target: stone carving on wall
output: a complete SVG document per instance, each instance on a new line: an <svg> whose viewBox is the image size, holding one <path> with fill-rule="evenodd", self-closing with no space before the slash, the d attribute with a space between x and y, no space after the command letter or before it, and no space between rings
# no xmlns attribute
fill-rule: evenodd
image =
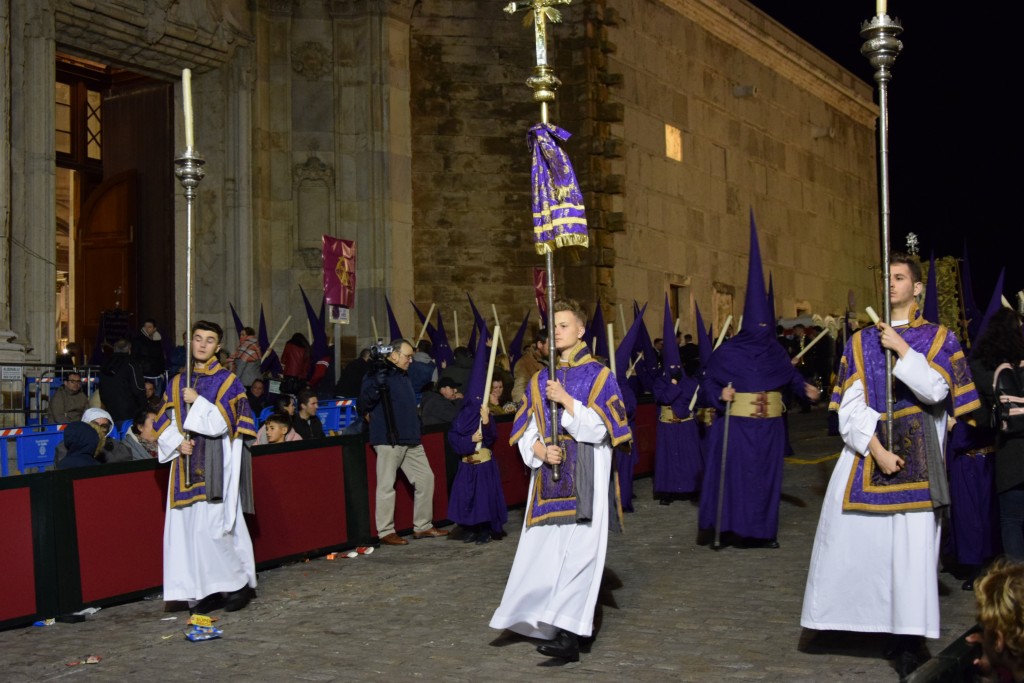
<svg viewBox="0 0 1024 683"><path fill-rule="evenodd" d="M333 234L334 213L331 209L334 204L334 169L312 152L304 163L295 165L293 169L293 182L295 202L295 245L297 249L320 249L322 234Z"/></svg>
<svg viewBox="0 0 1024 683"><path fill-rule="evenodd" d="M309 81L316 81L322 79L330 73L332 68L332 61L330 52L320 43L313 41L306 41L292 50L292 67L295 72Z"/></svg>
<svg viewBox="0 0 1024 683"><path fill-rule="evenodd" d="M129 0L111 0L102 4L86 0L56 0L54 8L56 30L62 44L119 64L131 64L134 70L161 76L179 75L183 66L204 70L216 68L228 62L236 45L250 42L253 38L248 28L249 14L241 0L145 0L141 2Z"/></svg>

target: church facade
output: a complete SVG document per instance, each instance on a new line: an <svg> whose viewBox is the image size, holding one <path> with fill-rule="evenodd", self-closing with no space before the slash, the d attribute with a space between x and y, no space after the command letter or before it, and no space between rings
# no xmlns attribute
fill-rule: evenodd
<svg viewBox="0 0 1024 683"><path fill-rule="evenodd" d="M0 151L0 361L47 361L69 340L89 346L99 312L122 308L138 323L150 316L178 340L184 328L185 203L173 162L183 149L180 70L192 68L196 149L206 161L194 217L194 317L215 319L230 327L229 303L253 326L263 305L272 331L293 315L284 337L305 329L299 286L318 300L322 285L320 245L324 234L356 241L357 298L341 342L346 357L371 340L374 319L386 335L385 293L407 335L419 330L408 301L440 307L453 342L453 312L468 339L468 292L486 313L493 303L507 331L534 307L533 270L544 265L531 243L530 158L524 134L540 117L525 81L534 66L534 31L495 2L471 0L12 0L0 6ZM874 106L871 88L742 0L579 0L558 6L564 21L549 26L549 60L562 84L550 120L574 135L567 143L586 201L591 246L560 250L555 257L558 292L603 307L609 321L636 302L651 302L648 325L658 325L663 296L669 292L685 331L691 331L694 301L717 328L743 301L749 216L757 218L765 267L772 273L778 315L843 313L851 297L862 307L877 297L878 233Z"/></svg>

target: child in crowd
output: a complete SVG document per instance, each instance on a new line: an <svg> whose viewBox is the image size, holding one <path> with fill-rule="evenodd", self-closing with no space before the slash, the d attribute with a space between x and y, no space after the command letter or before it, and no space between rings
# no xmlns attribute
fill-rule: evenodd
<svg viewBox="0 0 1024 683"><path fill-rule="evenodd" d="M269 416L265 422L263 428L265 431L266 443L273 444L284 443L289 435L293 431L288 416L276 413ZM295 438L289 440L301 440L300 436L295 433Z"/></svg>
<svg viewBox="0 0 1024 683"><path fill-rule="evenodd" d="M983 577L975 582L974 589L979 611L978 619L983 631L967 636L967 642L981 645L982 654L974 663L983 678L978 679L995 683L1024 682L1024 564L998 559Z"/></svg>

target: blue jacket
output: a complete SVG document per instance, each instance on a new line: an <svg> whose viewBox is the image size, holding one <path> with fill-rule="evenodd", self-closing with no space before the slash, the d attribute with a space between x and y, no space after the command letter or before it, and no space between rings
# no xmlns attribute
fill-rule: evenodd
<svg viewBox="0 0 1024 683"><path fill-rule="evenodd" d="M369 425L370 444L375 445L400 445L413 446L421 444L421 432L417 408L416 396L407 374L388 363L388 370L368 373L363 381L360 394L361 412L368 412L370 416ZM381 388L382 381L388 387L394 420L395 439L393 444L389 438Z"/></svg>

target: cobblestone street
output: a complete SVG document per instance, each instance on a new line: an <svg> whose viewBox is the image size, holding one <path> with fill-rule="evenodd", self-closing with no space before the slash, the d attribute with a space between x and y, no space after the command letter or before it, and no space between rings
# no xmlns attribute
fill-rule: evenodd
<svg viewBox="0 0 1024 683"><path fill-rule="evenodd" d="M597 638L580 662L556 668L534 650L536 642L501 636L486 625L499 601L516 546L523 513L512 511L506 540L477 545L445 540L412 540L408 546L380 548L368 556L330 561L320 558L259 573L259 598L243 611L219 615L224 638L202 643L188 643L181 634L188 615L164 613L159 598L106 608L81 623L0 632L0 662L6 682L66 678L127 681L149 680L472 681L584 680L589 681L897 681L897 676L882 655L883 638L855 635L810 640L798 626L805 578L822 496L839 447L838 439L824 436L825 412L820 408L809 414L790 414L795 456L785 468L778 550L713 550L696 544L697 506L681 500L665 507L652 500L650 478L636 481L636 512L626 517L626 533L610 537ZM942 639L928 643L934 654L974 623L974 599L949 574L942 574ZM98 664L67 665L89 655L102 657Z"/></svg>

